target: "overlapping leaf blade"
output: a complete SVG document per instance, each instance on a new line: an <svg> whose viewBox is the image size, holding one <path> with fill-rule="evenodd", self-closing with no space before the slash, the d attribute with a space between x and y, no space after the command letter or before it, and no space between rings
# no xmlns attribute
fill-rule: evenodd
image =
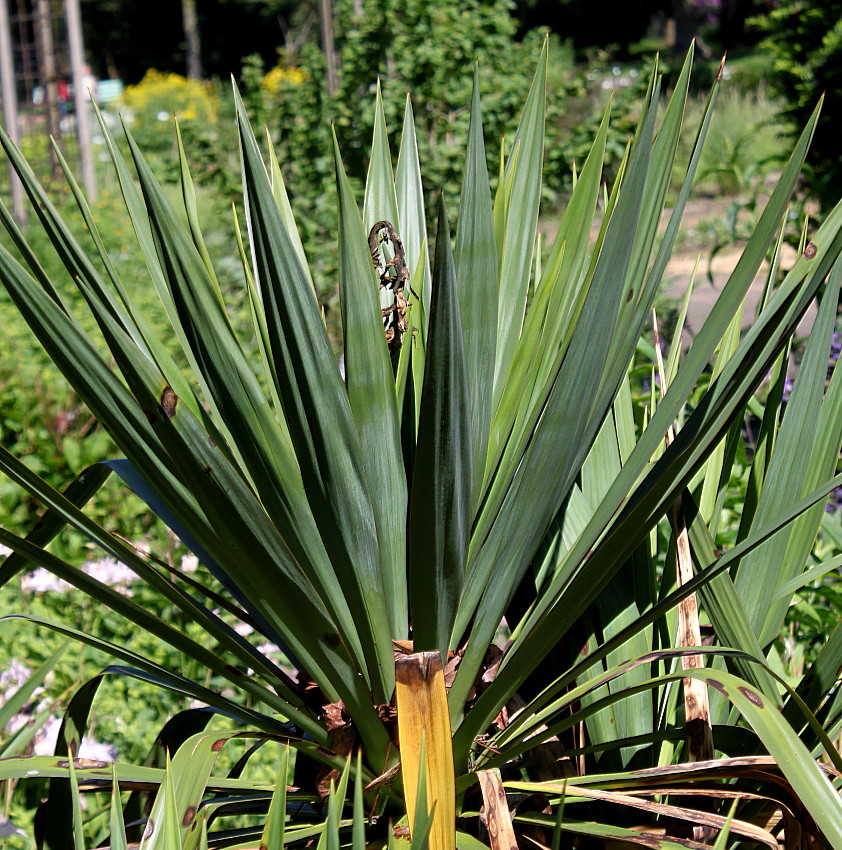
<svg viewBox="0 0 842 850"><path fill-rule="evenodd" d="M345 382L363 456L376 525L385 605L389 612L390 634L395 639L403 639L407 633L406 566L406 536L407 486L403 467L394 381L377 298L379 282L374 270L361 219L342 165L337 142L333 139L340 219L340 288L344 349Z"/></svg>
<svg viewBox="0 0 842 850"><path fill-rule="evenodd" d="M439 649L445 659L462 587L471 523L471 407L455 267L451 250L447 213L442 199L440 203L429 332L419 426L409 512L409 599L416 651Z"/></svg>
<svg viewBox="0 0 842 850"><path fill-rule="evenodd" d="M410 285L424 306L425 316L428 316L431 293L431 269L427 254L427 228L424 196L411 98L407 96L399 154L395 175L395 188L398 216L401 223L400 234L403 240L410 277Z"/></svg>
<svg viewBox="0 0 842 850"><path fill-rule="evenodd" d="M494 229L493 212L483 134L479 86L479 67L475 69L471 119L454 253L458 284L459 305L465 348L466 366L471 395L472 486L474 508L480 497L491 421L497 326L498 283L499 275Z"/></svg>
<svg viewBox="0 0 842 850"><path fill-rule="evenodd" d="M363 221L366 228L371 228L377 221L384 220L390 221L398 233L401 234L402 223L399 217L399 210L384 112L381 88L378 80L374 112L374 127L369 167L366 181L363 214ZM415 270L410 267L410 274ZM413 226L418 223L414 219Z"/></svg>
<svg viewBox="0 0 842 850"><path fill-rule="evenodd" d="M792 332L839 250L839 211L826 220L823 237L815 236L826 251L808 271L800 259L775 297L773 305L750 330L738 353L729 363L719 381L712 385L707 403L701 405L653 470L619 519L613 523L612 533L586 561L582 560L596 544L615 512L619 509L706 364L746 291L768 245L801 165L814 124L809 123L763 215L760 226L686 358L666 396L585 532L565 557L578 572L577 583L566 582L563 574L556 577L556 590L549 590L531 616L531 626L519 637L524 649L531 644L530 631L558 599L558 591L566 584L564 598L572 602L539 628L551 646L578 615L585 598L580 588L593 588L602 563L621 564L637 541L675 498L676 484L687 481L707 449L714 446L737 410L741 411L749 394L764 376L787 334ZM533 660L542 656L546 650L534 646L525 654L513 652L484 699L508 679L507 670L521 680ZM675 467L673 458L687 457L681 470ZM668 477L661 473L664 468L674 469ZM511 659L520 657L520 663L512 668ZM642 515L653 518L641 523Z"/></svg>
<svg viewBox="0 0 842 850"><path fill-rule="evenodd" d="M842 370L837 370L825 397L825 389L830 339L836 317L839 285L842 280L842 264L838 264L832 271L779 431L753 522L762 524L795 494L799 495L813 488L834 472L842 438L839 404ZM789 600L775 599L779 584L797 575L805 562L821 522L822 510L818 507L783 535L771 541L740 564L735 575L735 588L742 598L762 646L766 646L778 635Z"/></svg>
<svg viewBox="0 0 842 850"><path fill-rule="evenodd" d="M309 281L283 223L254 136L243 111L242 102L237 95L238 118L243 156L248 217L253 251L266 316L272 356L278 369L279 391L310 506L340 585L357 620L357 630L365 654L364 661L376 703L387 700L394 681L388 618L379 563L376 526L361 449L348 398L333 356L317 305L312 298Z"/></svg>
<svg viewBox="0 0 842 850"><path fill-rule="evenodd" d="M500 245L499 290L494 399L498 399L508 374L519 337L526 307L526 296L531 273L542 178L545 94L549 43L545 42L539 63L513 144L505 175L506 199Z"/></svg>
<svg viewBox="0 0 842 850"><path fill-rule="evenodd" d="M574 480L626 369L615 362L616 377L593 386L593 373L580 367L583 363L604 363L611 344L611 331L623 291L614 282L623 278L631 256L633 235L643 200L654 121L654 108L649 109L634 151L625 186L609 228L585 302L567 352L548 395L542 417L517 467L507 471L495 499L487 500L474 532L468 586L471 596L462 601L470 611L478 588L483 594L467 650L451 693L456 703L464 696L511 596Z"/></svg>

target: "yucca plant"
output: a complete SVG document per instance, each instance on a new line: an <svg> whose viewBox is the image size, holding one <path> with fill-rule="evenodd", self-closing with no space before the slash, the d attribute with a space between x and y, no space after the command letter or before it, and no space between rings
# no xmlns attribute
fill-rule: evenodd
<svg viewBox="0 0 842 850"><path fill-rule="evenodd" d="M492 200L484 150L479 91L475 90L455 242L442 201L428 248L427 215L409 102L395 174L379 99L362 215L335 149L339 233L325 235L325 251L338 244L342 333L339 359L326 331L277 160L262 153L237 96L246 234L235 219L252 319L250 339L237 338L202 237L186 154L181 150L184 210L175 211L128 132L128 162L103 123L103 134L169 331L139 312L98 234L95 219L69 170L66 176L94 242L91 255L75 240L7 136L0 138L51 240L99 326L108 355L87 336L5 210L1 214L21 258L0 249L0 278L47 351L126 457L87 471L60 494L2 450L0 468L48 508L28 538L0 528L0 543L14 550L0 570L4 583L32 564L47 568L207 669L208 687L67 624L23 618L109 652L122 663L105 671L157 684L207 705L170 720L145 766L91 764L72 759L102 676L84 685L69 706L56 758L0 761L0 778L34 775L51 778L42 838L49 847L83 846L76 791L133 790L123 814L114 795L111 846L124 846L121 819L143 833L142 847L274 847L316 839L327 848L396 842L406 814L413 844L443 850L530 841L553 848L588 839L671 847L731 841L842 848L839 757L830 739L839 731L842 634L837 630L795 691L774 674L768 658L791 598L801 585L837 565L809 561L842 440L842 377L825 375L842 269L842 209L831 212L787 274L779 274L782 229L817 116L808 124L720 298L684 356L680 322L659 373L660 389L636 420L629 371L653 342L650 316L691 188L719 86L713 87L682 186L669 188L692 67L689 56L657 127L660 77L654 74L638 126L611 192L600 192L607 111L545 259L536 248L542 170L545 52ZM214 590L136 550L86 517L83 508L112 470L139 494L198 558L217 585ZM68 523L152 585L207 640L201 643L53 555L44 546ZM249 779L246 755L228 776L213 775L214 761L231 736L279 748L277 781ZM789 402L780 404L790 342L801 317L818 300L818 316ZM749 479L736 541L723 552L720 524L730 479L741 468ZM771 257L762 311L741 337L742 303L766 256ZM276 665L233 628L234 617L282 648L295 673ZM752 456L742 446L746 411L761 421ZM239 721L235 733L204 730L214 712ZM698 609L715 630L713 646L701 646ZM222 818L263 812L259 825ZM675 200L665 229L658 228L669 197ZM602 218L594 245L588 240L598 210ZM510 631L504 645L494 644L502 622ZM355 789L351 808L342 806L349 781ZM296 777L288 789L291 747Z"/></svg>

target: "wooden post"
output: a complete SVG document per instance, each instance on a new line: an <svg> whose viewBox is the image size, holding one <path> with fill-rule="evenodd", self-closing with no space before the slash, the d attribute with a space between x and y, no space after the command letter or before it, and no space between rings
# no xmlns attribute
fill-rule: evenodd
<svg viewBox="0 0 842 850"><path fill-rule="evenodd" d="M65 0L65 9L68 37L68 42L74 92L74 108L76 120L76 129L83 186L90 201L96 198L96 188L91 136L91 117L90 102L95 92L89 92L86 87L90 85L90 74L86 72L79 0Z"/></svg>
<svg viewBox="0 0 842 850"><path fill-rule="evenodd" d="M47 135L52 136L60 145L61 141L58 106L58 70L57 70L51 10L49 0L36 0L36 25L40 75L44 91L44 104L47 127ZM55 179L60 176L60 165L54 151L50 147L51 170Z"/></svg>
<svg viewBox="0 0 842 850"><path fill-rule="evenodd" d="M182 15L186 44L186 68L188 78L198 80L202 78L201 49L196 0L182 0Z"/></svg>
<svg viewBox="0 0 842 850"><path fill-rule="evenodd" d="M321 21L323 50L325 55L327 74L327 90L330 97L335 95L338 87L336 54L334 47L333 24L333 12L331 0L319 0L319 5Z"/></svg>
<svg viewBox="0 0 842 850"><path fill-rule="evenodd" d="M10 23L7 0L0 0L0 94L2 95L3 119L6 131L16 145L20 144L20 131L18 119L17 96ZM10 164L9 167L12 211L15 220L20 224L25 224L28 218L24 202L23 186Z"/></svg>

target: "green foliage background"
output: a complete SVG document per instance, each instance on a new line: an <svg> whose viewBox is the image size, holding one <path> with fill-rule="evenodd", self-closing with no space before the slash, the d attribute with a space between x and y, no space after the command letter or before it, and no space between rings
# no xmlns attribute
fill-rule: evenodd
<svg viewBox="0 0 842 850"><path fill-rule="evenodd" d="M807 177L811 188L818 196L825 213L837 199L842 181L842 163L839 151L839 128L842 116L842 4L837 0L784 0L767 13L753 20L765 37L760 47L773 61L766 80L772 91L783 103L782 113L794 131L804 123L820 96L824 95L825 103L808 159Z"/></svg>

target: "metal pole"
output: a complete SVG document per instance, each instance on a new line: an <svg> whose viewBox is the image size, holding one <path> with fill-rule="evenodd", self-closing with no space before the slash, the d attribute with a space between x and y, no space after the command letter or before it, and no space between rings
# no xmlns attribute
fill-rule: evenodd
<svg viewBox="0 0 842 850"><path fill-rule="evenodd" d="M89 199L94 200L96 196L96 183L92 150L90 114L90 101L95 94L86 90L86 86L90 85L91 75L85 72L84 51L79 0L65 0L65 13L67 26L69 53L74 91L74 108L76 120L76 129L83 185Z"/></svg>
<svg viewBox="0 0 842 850"><path fill-rule="evenodd" d="M10 23L7 4L7 0L0 0L0 90L2 94L3 117L6 131L16 145L20 144L20 131L18 119L17 98ZM10 163L9 167L12 210L15 221L24 225L28 218L24 202L23 187Z"/></svg>

